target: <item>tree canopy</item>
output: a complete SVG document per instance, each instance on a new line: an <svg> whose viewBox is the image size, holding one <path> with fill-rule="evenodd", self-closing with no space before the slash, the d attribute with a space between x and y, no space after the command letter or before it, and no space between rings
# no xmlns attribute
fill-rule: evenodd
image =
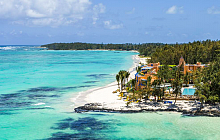
<svg viewBox="0 0 220 140"><path fill-rule="evenodd" d="M216 58L220 52L220 41L215 41L208 40L204 41L195 41L191 43L179 44L178 43L174 44L167 44L162 47L156 48L156 50L155 52L151 54L151 58L150 62L155 62L153 63L159 62L162 64L167 64L171 65L172 64L176 64L176 66L179 62L180 57L183 56L184 59L186 63L191 64L196 64L196 62L208 63L211 62L216 59Z"/></svg>
<svg viewBox="0 0 220 140"><path fill-rule="evenodd" d="M153 43L135 44L130 43L122 44L104 44L86 43L77 42L73 43L55 43L51 44L43 45L40 47L45 47L49 49L50 50L93 50L97 49L110 50L139 50L141 53L141 55L145 55L147 56L151 54L151 53L156 50L154 48L160 47L164 45L165 44L159 43Z"/></svg>

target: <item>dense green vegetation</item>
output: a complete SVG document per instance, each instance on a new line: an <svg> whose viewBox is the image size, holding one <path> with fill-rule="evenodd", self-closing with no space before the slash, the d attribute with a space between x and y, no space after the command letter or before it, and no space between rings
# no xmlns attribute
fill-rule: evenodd
<svg viewBox="0 0 220 140"><path fill-rule="evenodd" d="M173 89L173 92L176 96L175 101L177 96L181 94L181 89L184 85L187 86L189 82L194 82L196 89L195 95L197 95L202 103L201 106L202 107L204 103L214 104L220 101L220 41L215 41L207 40L205 41L199 41L191 43L183 44L168 44L164 45L145 48L140 48L139 52L143 54L148 54L143 52L147 50L147 49L151 49L147 56L151 56L150 62L160 62L164 64L157 73L158 80L154 80L151 84L150 79L146 84L145 88L141 89L138 91L132 91L136 94L130 98L129 102L131 101L142 100L142 98L148 99L149 95L157 96L160 101L164 95L164 87L159 87L166 82L170 82ZM181 71L181 67L174 69L170 70L167 64L178 64L180 56L183 56L187 64L188 63L194 64L197 62L201 62L206 64L210 64L206 68L197 70L192 73L187 73L184 75ZM141 70L138 66L137 71Z"/></svg>
<svg viewBox="0 0 220 140"><path fill-rule="evenodd" d="M42 45L42 47L46 47L50 50L92 50L96 49L113 50L135 50L139 51L140 55L148 56L152 57L151 58L150 62L159 62L162 64L178 64L179 60L180 57L183 56L185 61L190 64L194 64L197 62L208 63L213 61L217 56L220 52L220 41L215 41L208 40L204 41L197 41L181 44L175 43L177 44L171 44L153 43L133 44L129 43L123 44L105 44L83 43L78 42L74 43L56 43L44 45Z"/></svg>
<svg viewBox="0 0 220 140"><path fill-rule="evenodd" d="M193 81L197 89L195 95L197 95L202 103L216 104L214 103L219 102L220 102L220 41L215 41L208 40L204 41L199 41L191 43L185 44L180 44L170 45L166 44L165 46L155 49L157 50L151 55L151 59L150 62L160 62L163 64L177 64L179 63L179 59L182 55L183 56L186 63L194 64L197 62L201 62L206 64L210 64L209 66L203 69L199 69L193 73L191 74L187 73L186 75L179 76L179 71L178 69L172 72L177 76L173 77L171 73L167 72L162 69L158 71L158 78L159 76L162 81L163 77L164 76L160 77L161 73L167 73L164 75L170 76L174 79L171 83L173 88L174 88L174 92L176 95L179 93L183 83L187 84L189 81Z"/></svg>
<svg viewBox="0 0 220 140"><path fill-rule="evenodd" d="M149 43L141 44L103 44L81 43L55 43L41 46L46 47L50 50L87 50L94 49L117 50L139 50L140 55L149 56L151 57L150 62L159 62L164 65L159 70L157 75L159 79L154 81L153 83L148 82L145 88L139 91L135 91L134 87L135 83L135 80L127 81L130 89L133 93L132 97L134 101L138 99L146 98L147 99L149 95L158 96L160 100L164 93L164 88L160 89L159 85L169 81L174 89L174 94L179 95L183 84L187 85L188 81L193 81L197 89L196 94L202 102L214 104L217 102L220 102L220 41L215 41L208 40L204 41L197 41L181 44L176 43L176 44ZM182 55L186 63L193 64L197 62L201 62L205 64L210 64L209 66L201 70L197 70L192 74L187 73L186 75L181 74L180 68L169 70L168 65L177 65ZM118 84L121 83L121 91L125 86L125 80L129 77L129 73L125 71L120 71L116 77ZM129 98L129 102L132 100ZM173 79L172 81L169 79ZM153 87L153 89L150 88Z"/></svg>
<svg viewBox="0 0 220 140"><path fill-rule="evenodd" d="M208 40L204 41L197 41L192 43L180 44L174 44L176 45L170 44L171 45L167 44L165 46L157 48L155 52L151 55L151 62L159 62L162 64L167 64L171 65L172 64L176 64L176 66L179 62L180 57L183 56L184 60L189 64L196 64L196 62L208 63L211 62L216 59L216 58L220 52L220 41L215 41Z"/></svg>
<svg viewBox="0 0 220 140"><path fill-rule="evenodd" d="M202 103L204 102L212 104L215 104L216 102L220 102L220 59L218 58L209 65L209 67L205 68L206 69L196 71L194 75L195 75L195 84L197 89L195 94L198 95Z"/></svg>
<svg viewBox="0 0 220 140"><path fill-rule="evenodd" d="M160 48L165 45L161 43L153 43L135 44L128 43L124 44L101 44L83 43L77 42L75 43L56 43L44 45L40 46L42 47L46 47L50 50L93 50L97 49L112 50L128 50L126 51L132 50L136 50L140 52L140 55L150 56L153 52L155 52L157 48Z"/></svg>

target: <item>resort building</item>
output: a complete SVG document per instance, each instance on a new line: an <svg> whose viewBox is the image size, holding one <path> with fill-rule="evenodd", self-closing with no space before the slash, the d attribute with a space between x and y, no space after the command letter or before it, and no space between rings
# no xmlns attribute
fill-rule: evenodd
<svg viewBox="0 0 220 140"><path fill-rule="evenodd" d="M199 68L201 69L205 67L207 67L207 65L205 64L201 64L201 62L197 62L196 64L186 64L186 63L183 57L181 57L179 61L179 65L177 66L181 66L183 69L182 70L185 75L187 72L191 73Z"/></svg>
<svg viewBox="0 0 220 140"><path fill-rule="evenodd" d="M151 63L147 64L147 67L152 67L151 71L157 72L158 71L160 66L160 62L156 63Z"/></svg>
<svg viewBox="0 0 220 140"><path fill-rule="evenodd" d="M151 82L153 82L153 81L158 79L156 75L158 70L159 70L160 63L159 62L157 63L151 63L145 66L146 65L141 66L141 70L140 72L135 74L135 78L136 82L135 89L137 90L142 89L145 85L146 87L147 82L147 79L150 75L151 77Z"/></svg>
<svg viewBox="0 0 220 140"><path fill-rule="evenodd" d="M146 65L142 65L141 68L140 72L136 73L135 76L136 83L135 88L137 90L144 88L146 86L148 77L151 76L151 83L155 80L159 79L158 78L156 75L159 69L162 65L161 66L159 61L158 63L150 63ZM179 61L179 65L178 66L174 65L170 65L169 64L170 68L175 67L182 67L181 70L185 75L187 72L191 73L199 68L203 68L208 66L204 64L202 64L199 62L196 63L198 64L186 64L186 63L183 57L181 57Z"/></svg>

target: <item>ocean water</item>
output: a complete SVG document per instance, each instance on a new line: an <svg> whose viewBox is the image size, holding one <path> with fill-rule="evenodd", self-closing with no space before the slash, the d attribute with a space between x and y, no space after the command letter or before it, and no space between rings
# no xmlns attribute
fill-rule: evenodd
<svg viewBox="0 0 220 140"><path fill-rule="evenodd" d="M50 51L41 49L35 46L0 46L0 140L25 140L46 139L50 140L89 139L219 139L220 122L220 118L198 117L189 117L176 113L161 112L153 113L122 114L118 113L107 113L93 112L80 114L72 112L74 105L69 98L77 96L79 92L111 83L115 80L115 74L122 69L128 70L133 64L132 56L137 54L132 52L108 51Z"/></svg>

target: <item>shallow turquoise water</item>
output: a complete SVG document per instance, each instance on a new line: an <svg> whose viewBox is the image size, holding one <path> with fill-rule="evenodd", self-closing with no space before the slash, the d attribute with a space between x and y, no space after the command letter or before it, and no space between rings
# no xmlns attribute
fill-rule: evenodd
<svg viewBox="0 0 220 140"><path fill-rule="evenodd" d="M195 89L193 88L184 88L183 93L181 94L186 95L194 95L195 91Z"/></svg>
<svg viewBox="0 0 220 140"><path fill-rule="evenodd" d="M166 112L152 113L124 114L116 113L87 113L77 114L70 111L72 109L69 97L75 97L78 92L99 86L103 86L114 81L115 74L121 69L128 69L132 64L131 56L137 53L127 52L101 51L47 51L31 46L12 46L6 47L0 47L0 139L18 140L47 139L138 139L216 139L220 138L218 131L220 130L220 118L198 117L185 117L177 113L164 113Z"/></svg>

